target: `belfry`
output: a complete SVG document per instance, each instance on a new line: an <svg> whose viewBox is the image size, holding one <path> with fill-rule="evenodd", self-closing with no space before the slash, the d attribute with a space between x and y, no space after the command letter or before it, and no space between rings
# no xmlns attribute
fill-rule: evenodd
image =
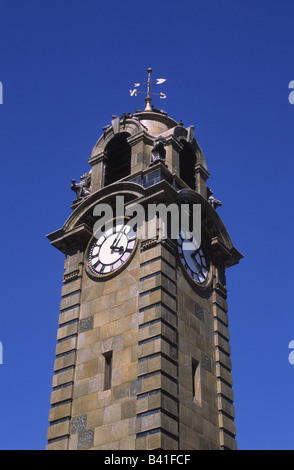
<svg viewBox="0 0 294 470"><path fill-rule="evenodd" d="M229 338L227 296L225 270L239 262L243 255L235 248L219 214L220 201L216 200L207 184L209 174L204 156L196 139L194 126L187 127L171 118L167 113L151 105L151 68L148 75L145 110L113 116L95 145L88 161L89 168L78 183L73 179L71 188L76 194L69 217L61 228L47 236L53 246L65 255L55 360L46 448L52 450L94 449L101 450L152 450L237 449ZM117 196L123 197L125 210L137 204L147 209L150 204L185 206L192 212L193 204L201 206L201 245L188 240L181 231L176 239L170 235L170 217L166 221L168 237L160 237L160 218L157 212L153 222L155 235L151 238L139 238L136 225L129 225L130 218L116 219ZM103 214L96 206L112 208L113 221L98 238L95 234L95 224ZM139 93L137 84L131 95Z"/></svg>

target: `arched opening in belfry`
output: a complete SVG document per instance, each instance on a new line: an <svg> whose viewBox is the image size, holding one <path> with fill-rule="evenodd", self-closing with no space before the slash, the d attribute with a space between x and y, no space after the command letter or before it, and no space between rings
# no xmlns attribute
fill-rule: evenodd
<svg viewBox="0 0 294 470"><path fill-rule="evenodd" d="M113 183L129 175L131 171L131 147L127 141L129 134L127 133L120 133L112 138L105 148L106 158L105 172L104 181L105 186Z"/></svg>
<svg viewBox="0 0 294 470"><path fill-rule="evenodd" d="M196 160L196 155L190 143L186 142L185 140L181 140L183 147L180 153L180 177L191 189L196 190L195 170Z"/></svg>

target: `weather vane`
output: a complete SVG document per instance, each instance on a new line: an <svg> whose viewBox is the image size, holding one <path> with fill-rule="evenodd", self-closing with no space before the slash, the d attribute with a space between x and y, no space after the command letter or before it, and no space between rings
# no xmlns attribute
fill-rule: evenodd
<svg viewBox="0 0 294 470"><path fill-rule="evenodd" d="M133 96L137 96L137 94L145 94L146 96L145 100L146 104L145 111L152 111L151 105L150 104L152 100L153 99L149 96L152 95L156 95L160 97L160 98L165 100L166 96L163 92L157 93L150 93L151 83L151 77L152 69L148 67L147 71L148 73L147 90L146 92L142 92L137 90L137 88L141 85L147 84L146 83L136 83L134 84L135 88L131 90L130 91L130 95ZM155 84L161 84L166 81L166 79L160 78L158 80L157 78Z"/></svg>

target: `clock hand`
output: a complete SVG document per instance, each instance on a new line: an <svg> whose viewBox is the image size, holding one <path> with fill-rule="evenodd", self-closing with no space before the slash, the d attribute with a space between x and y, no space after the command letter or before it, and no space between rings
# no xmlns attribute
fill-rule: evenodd
<svg viewBox="0 0 294 470"><path fill-rule="evenodd" d="M121 229L121 231L117 233L117 235L111 248L114 249L112 248L117 247L118 244L122 237L124 233L123 229Z"/></svg>
<svg viewBox="0 0 294 470"><path fill-rule="evenodd" d="M115 245L113 245L109 248L113 251L118 251L120 252L124 250L124 247L122 246L119 247Z"/></svg>
<svg viewBox="0 0 294 470"><path fill-rule="evenodd" d="M196 260L196 256L197 252L193 252L191 255L191 258L193 258L195 263L196 263L196 264L198 268L198 269L202 269L202 267L200 263Z"/></svg>
<svg viewBox="0 0 294 470"><path fill-rule="evenodd" d="M116 237L111 247L110 248L111 250L116 251L118 250L120 252L124 251L124 246L117 247L121 239L125 232L124 231L124 225L119 232L118 232Z"/></svg>

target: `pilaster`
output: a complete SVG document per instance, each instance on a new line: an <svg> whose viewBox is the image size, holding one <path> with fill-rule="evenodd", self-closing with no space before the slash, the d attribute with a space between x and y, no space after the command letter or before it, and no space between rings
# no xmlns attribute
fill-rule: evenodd
<svg viewBox="0 0 294 470"><path fill-rule="evenodd" d="M174 135L169 135L166 139L166 162L167 166L172 174L177 176L178 178L180 175L180 156L179 156L181 149L182 151L183 146L179 141L179 140L174 137Z"/></svg>
<svg viewBox="0 0 294 470"><path fill-rule="evenodd" d="M156 449L160 448L174 450L178 449L179 443L178 366L177 300L177 291L174 266L175 266L174 254L169 250L165 243L159 243L150 240L141 244L140 263L138 356L138 379L140 383L140 391L137 396L136 409L136 449Z"/></svg>
<svg viewBox="0 0 294 470"><path fill-rule="evenodd" d="M195 169L196 187L196 191L202 196L206 198L207 198L207 187L206 182L210 175L208 171L204 168L202 164L196 162Z"/></svg>
<svg viewBox="0 0 294 470"><path fill-rule="evenodd" d="M146 168L147 168L150 163L151 150L154 144L154 141L152 137L148 135L145 131L141 131L141 132L129 137L128 142L131 146L131 174L135 174L137 171L141 171Z"/></svg>
<svg viewBox="0 0 294 470"><path fill-rule="evenodd" d="M92 168L91 177L91 191L94 192L102 188L104 184L104 171L107 158L105 152L103 151L98 154L91 157L88 161Z"/></svg>
<svg viewBox="0 0 294 470"><path fill-rule="evenodd" d="M213 289L212 298L213 306L214 328L215 359L216 363L215 373L217 380L217 399L219 427L220 445L220 449L225 449L236 450L237 444L235 439L236 433L234 403L234 396L232 388L233 384L232 375L232 365L230 356L231 350L229 340L230 340L229 327L227 299L227 292L225 286L225 270L220 260L214 267Z"/></svg>
<svg viewBox="0 0 294 470"><path fill-rule="evenodd" d="M62 286L60 307L59 324L57 335L57 342L55 354L54 373L52 384L51 402L51 408L49 414L49 426L47 436L48 443L46 449L49 450L67 450L69 447L69 441L71 422L73 391L75 371L79 317L81 299L82 279L83 254L77 247L68 252L64 265L63 286Z"/></svg>

